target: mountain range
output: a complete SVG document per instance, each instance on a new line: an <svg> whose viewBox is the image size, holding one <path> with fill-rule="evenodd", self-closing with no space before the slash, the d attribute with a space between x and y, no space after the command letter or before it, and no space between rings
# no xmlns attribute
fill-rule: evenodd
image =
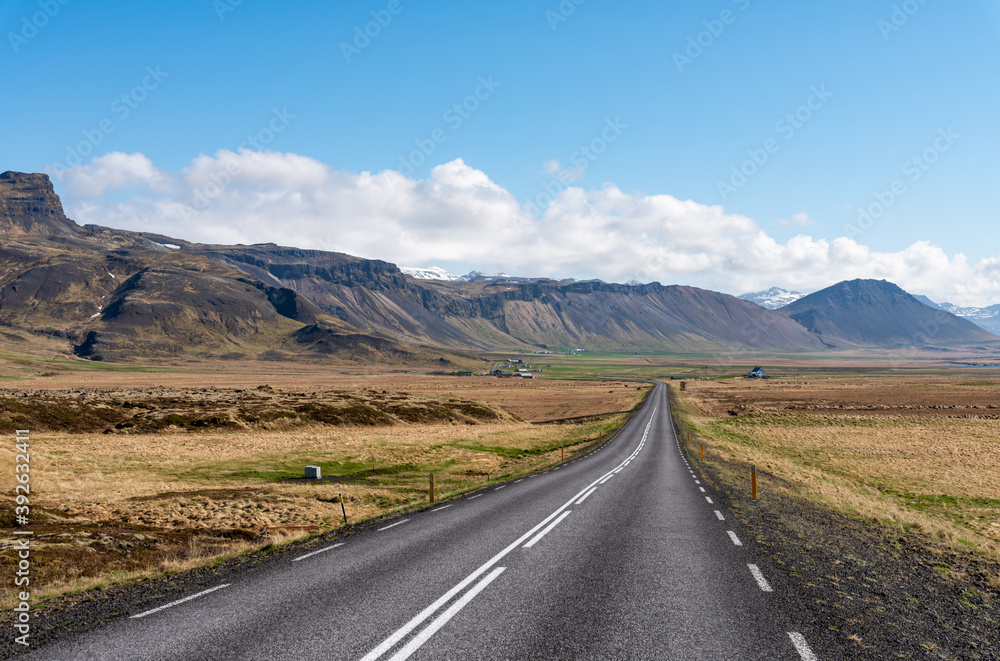
<svg viewBox="0 0 1000 661"><path fill-rule="evenodd" d="M531 278L473 273L461 280L426 279L410 276L388 262L343 254L265 244L226 246L194 243L164 235L77 224L68 219L47 175L7 172L0 175L0 345L22 352L44 350L109 361L215 358L278 360L322 358L354 362L461 362L472 352L570 347L609 351L651 351L693 353L776 352L816 352L828 349L898 348L916 341L927 348L992 348L1000 339L948 313L926 306L888 282L856 281L807 296L776 312L733 296L692 287ZM929 318L948 330L918 336ZM892 321L890 333L880 326Z"/></svg>

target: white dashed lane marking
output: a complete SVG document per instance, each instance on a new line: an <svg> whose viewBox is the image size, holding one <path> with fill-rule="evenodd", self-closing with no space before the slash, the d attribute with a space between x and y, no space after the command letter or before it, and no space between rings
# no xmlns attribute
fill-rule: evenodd
<svg viewBox="0 0 1000 661"><path fill-rule="evenodd" d="M725 521L725 519L723 515L720 510L715 510L715 514L720 521Z"/></svg>
<svg viewBox="0 0 1000 661"><path fill-rule="evenodd" d="M314 551L293 559L292 562L297 562L316 555L336 548L344 545L344 543L338 543L315 551Z"/></svg>
<svg viewBox="0 0 1000 661"><path fill-rule="evenodd" d="M215 591L229 586L231 584L224 584L214 587L184 598L144 612L130 617L134 619L142 618L166 609L189 601L202 596L206 595Z"/></svg>
<svg viewBox="0 0 1000 661"><path fill-rule="evenodd" d="M377 531L384 531L399 525L401 525L409 521L409 519L405 519L389 525L378 529Z"/></svg>
<svg viewBox="0 0 1000 661"><path fill-rule="evenodd" d="M742 546L742 543L737 536L734 531L727 531L727 533L731 539L735 546Z"/></svg>
<svg viewBox="0 0 1000 661"><path fill-rule="evenodd" d="M771 586L757 565L753 564L748 564L748 568L762 591L767 592L772 592L773 590Z"/></svg>
<svg viewBox="0 0 1000 661"><path fill-rule="evenodd" d="M789 632L788 634L793 644L801 657L802 661L819 661L818 657L813 652L807 643L803 635L797 632Z"/></svg>

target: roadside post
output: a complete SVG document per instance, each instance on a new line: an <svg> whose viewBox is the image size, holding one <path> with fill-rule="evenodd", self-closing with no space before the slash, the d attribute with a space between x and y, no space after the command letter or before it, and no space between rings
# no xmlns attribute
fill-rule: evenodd
<svg viewBox="0 0 1000 661"><path fill-rule="evenodd" d="M433 473L429 473L429 499L432 505L435 501L435 488L434 477Z"/></svg>
<svg viewBox="0 0 1000 661"><path fill-rule="evenodd" d="M757 487L756 466L752 464L751 473L751 480L752 500L757 500Z"/></svg>
<svg viewBox="0 0 1000 661"><path fill-rule="evenodd" d="M339 494L340 503L342 508L344 522L345 526L347 523L346 508L345 510L343 495L341 494L343 493Z"/></svg>

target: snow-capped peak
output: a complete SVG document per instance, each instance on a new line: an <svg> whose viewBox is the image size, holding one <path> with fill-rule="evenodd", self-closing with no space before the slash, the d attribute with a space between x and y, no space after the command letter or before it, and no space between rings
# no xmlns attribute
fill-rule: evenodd
<svg viewBox="0 0 1000 661"><path fill-rule="evenodd" d="M434 266L424 268L418 267L400 267L400 270L405 274L418 279L433 280L439 280L456 281L461 277L440 267Z"/></svg>
<svg viewBox="0 0 1000 661"><path fill-rule="evenodd" d="M786 290L777 287L773 287L767 290L746 293L739 296L740 299L751 301L765 308L774 310L785 306L807 295L800 292Z"/></svg>

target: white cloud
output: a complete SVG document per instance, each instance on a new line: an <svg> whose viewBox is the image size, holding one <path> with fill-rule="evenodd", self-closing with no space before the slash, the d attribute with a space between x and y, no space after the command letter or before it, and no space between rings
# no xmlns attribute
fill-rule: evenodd
<svg viewBox="0 0 1000 661"><path fill-rule="evenodd" d="M584 177L586 166L577 166L572 168L564 167L558 159L553 159L546 162L544 168L544 172L551 178L564 184L579 180Z"/></svg>
<svg viewBox="0 0 1000 661"><path fill-rule="evenodd" d="M791 220L783 218L779 218L777 221L778 224L784 226L797 226L802 227L815 225L816 223L805 211L794 214Z"/></svg>
<svg viewBox="0 0 1000 661"><path fill-rule="evenodd" d="M129 154L118 152L112 152L94 159L90 165L81 165L74 168L52 171L57 180L66 179L71 186L73 194L84 199L101 197L110 190L132 187L145 188L154 192L165 192L169 187L167 175L156 168L152 161L141 153Z"/></svg>
<svg viewBox="0 0 1000 661"><path fill-rule="evenodd" d="M962 305L1000 303L1000 256L971 265L962 254L950 256L932 244L920 241L897 253L876 252L848 237L828 241L801 234L781 243L769 235L753 219L712 206L673 197L624 192L611 183L593 191L567 186L540 217L529 214L517 199L483 172L458 159L435 167L427 180L412 179L392 170L356 173L338 171L317 160L295 154L222 150L213 155L200 155L180 171L161 170L142 154L108 154L87 165L62 171L56 185L65 187L68 214L79 222L148 231L206 243L273 243L337 251L409 265L458 264L484 271L554 277L599 278L620 283L634 277L644 282L683 283L735 293L777 286L809 292L851 278L886 278L913 292ZM808 216L800 212L788 224L807 225Z"/></svg>

